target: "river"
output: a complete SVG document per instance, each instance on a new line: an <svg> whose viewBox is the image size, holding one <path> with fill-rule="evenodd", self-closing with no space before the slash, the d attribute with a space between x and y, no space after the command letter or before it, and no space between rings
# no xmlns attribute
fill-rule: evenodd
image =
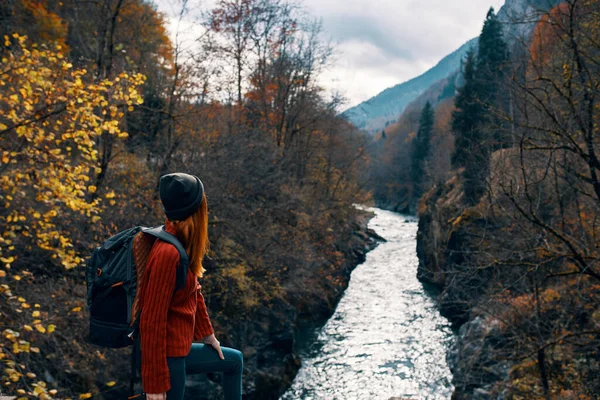
<svg viewBox="0 0 600 400"><path fill-rule="evenodd" d="M367 254L366 261L353 271L349 285L333 315L323 327L307 334L307 343L298 345L303 364L290 388L280 400L368 400L398 398L430 400L450 399L452 393L451 374L446 362L446 353L453 340L449 322L439 314L434 302L417 279L417 263L416 246L417 219L378 209L369 209L377 214L368 225L388 241Z"/></svg>

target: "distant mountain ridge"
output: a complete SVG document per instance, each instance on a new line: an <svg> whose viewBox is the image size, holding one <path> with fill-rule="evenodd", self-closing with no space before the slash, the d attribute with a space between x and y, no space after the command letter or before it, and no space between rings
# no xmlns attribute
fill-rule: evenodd
<svg viewBox="0 0 600 400"><path fill-rule="evenodd" d="M474 38L449 55L442 59L437 65L421 75L406 82L394 86L385 90L368 100L347 110L342 115L359 128L375 134L382 130L389 124L397 120L409 104L420 96L430 87L437 82L448 77L459 69L462 61L469 49L476 47L478 38ZM546 11L559 4L561 0L506 0L505 4L498 12L498 17L505 24L505 34L508 41L513 42L528 34L535 25L536 17L539 10ZM531 16L530 23L515 24L514 21L522 20L527 15Z"/></svg>
<svg viewBox="0 0 600 400"><path fill-rule="evenodd" d="M409 104L436 82L446 78L457 70L460 66L461 61L469 49L476 45L476 39L472 39L457 50L444 58L437 65L418 77L384 90L374 97L342 113L347 119L360 128L374 133L385 127L388 122L392 122L398 118Z"/></svg>

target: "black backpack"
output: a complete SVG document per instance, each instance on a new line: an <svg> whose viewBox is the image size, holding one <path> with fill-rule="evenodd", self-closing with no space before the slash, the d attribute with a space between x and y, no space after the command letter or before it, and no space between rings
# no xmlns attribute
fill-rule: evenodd
<svg viewBox="0 0 600 400"><path fill-rule="evenodd" d="M121 348L134 344L139 319L137 315L131 315L137 287L137 273L133 251L134 239L139 232L150 235L174 245L178 250L180 257L180 264L177 270L176 285L175 291L184 286L188 270L189 260L184 248L177 238L164 230L164 226L149 228L137 226L120 232L110 238L101 246L95 249L87 264L86 271L87 297L90 319L89 343L108 348Z"/></svg>

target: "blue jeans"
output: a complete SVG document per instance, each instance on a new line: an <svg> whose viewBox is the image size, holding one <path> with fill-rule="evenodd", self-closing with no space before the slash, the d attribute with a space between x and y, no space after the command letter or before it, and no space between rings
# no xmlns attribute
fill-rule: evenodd
<svg viewBox="0 0 600 400"><path fill-rule="evenodd" d="M211 372L223 372L223 387L225 400L241 400L242 386L243 357L241 352L237 350L225 347L221 348L225 359L221 360L216 350L210 346L198 343L193 343L189 354L185 357L167 357L168 368L169 366L171 388L167 393L167 400L183 400L184 396L186 379L186 374L197 374Z"/></svg>

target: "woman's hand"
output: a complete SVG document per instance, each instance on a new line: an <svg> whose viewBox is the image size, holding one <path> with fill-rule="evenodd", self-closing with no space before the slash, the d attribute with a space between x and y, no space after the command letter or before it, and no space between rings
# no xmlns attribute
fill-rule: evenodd
<svg viewBox="0 0 600 400"><path fill-rule="evenodd" d="M221 349L220 344L220 343L216 338L214 334L210 334L212 335L206 337L202 340L204 344L209 345L215 349L218 353L220 358L224 361L224 356Z"/></svg>
<svg viewBox="0 0 600 400"><path fill-rule="evenodd" d="M166 400L166 391L165 393L153 394L146 394L146 400Z"/></svg>

